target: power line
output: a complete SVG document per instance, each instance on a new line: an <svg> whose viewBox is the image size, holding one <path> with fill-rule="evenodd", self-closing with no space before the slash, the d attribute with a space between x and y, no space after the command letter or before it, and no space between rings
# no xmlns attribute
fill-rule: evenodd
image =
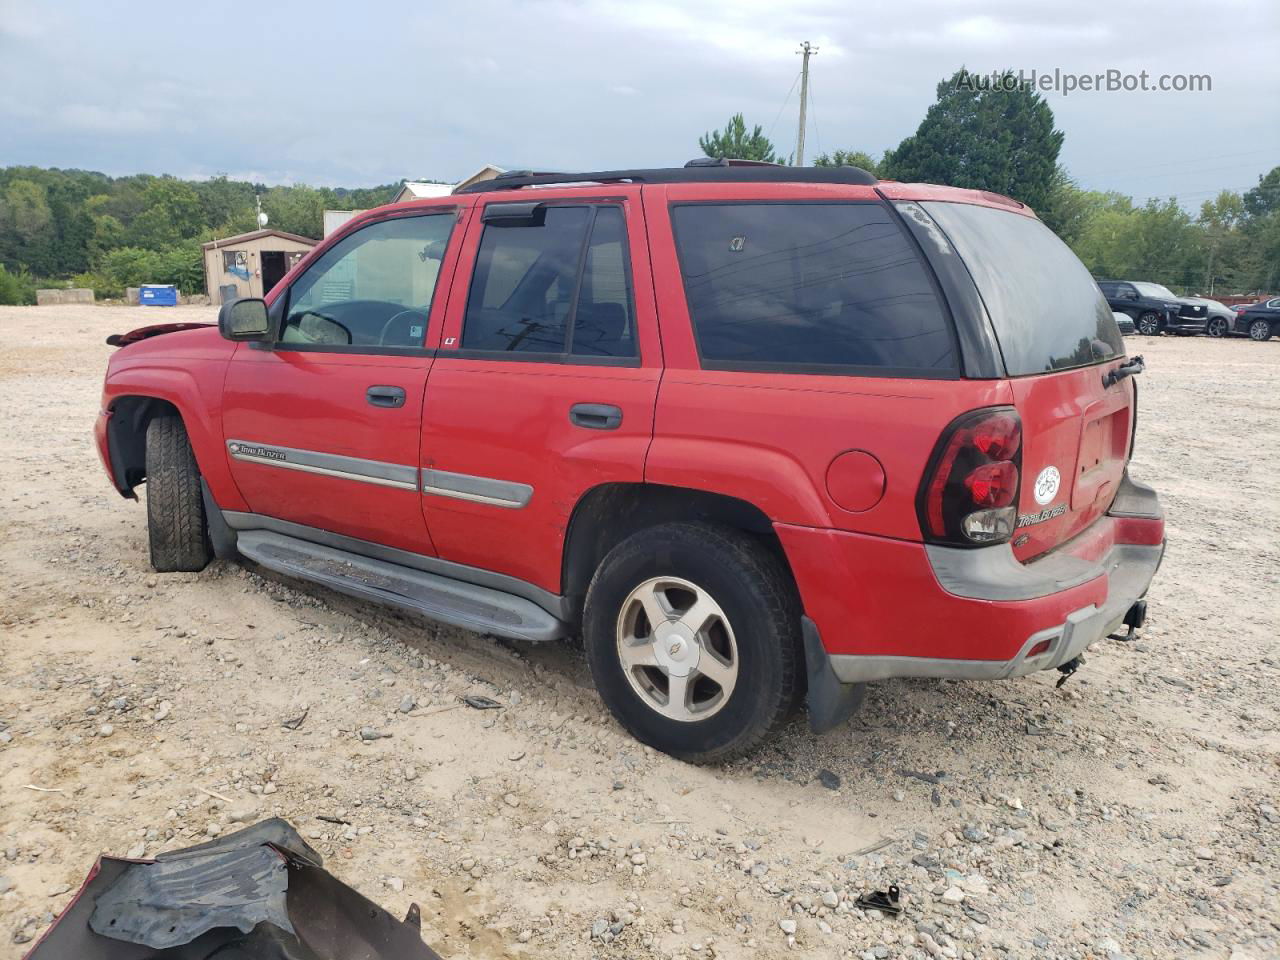
<svg viewBox="0 0 1280 960"><path fill-rule="evenodd" d="M799 81L801 75L798 71L795 77L786 97L767 133L767 138L772 140L773 132L778 122L790 99L790 97Z"/></svg>

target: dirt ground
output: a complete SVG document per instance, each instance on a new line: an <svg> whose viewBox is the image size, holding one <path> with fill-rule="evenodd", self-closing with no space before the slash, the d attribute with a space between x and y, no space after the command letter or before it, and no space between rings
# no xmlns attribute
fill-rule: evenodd
<svg viewBox="0 0 1280 960"><path fill-rule="evenodd" d="M1095 646L1085 667L1060 691L1055 673L993 683L910 681L878 683L853 722L820 738L800 718L754 755L724 768L694 768L638 746L610 719L592 690L581 651L566 643L539 647L481 639L223 562L197 575L156 575L147 564L144 506L120 498L106 482L89 435L109 351L103 336L162 319L214 319L209 308L0 308L0 957L19 957L66 904L99 852L145 857L274 815L292 820L338 876L399 915L420 902L425 939L445 958L772 957L1280 958L1280 497L1280 342L1130 339L1146 359L1134 475L1159 487L1168 515L1169 552L1151 592L1151 621L1138 641ZM859 893L900 884L907 910L895 919L852 907ZM458 702L468 692L494 697L504 709L480 712ZM390 735L365 743L365 726Z"/></svg>

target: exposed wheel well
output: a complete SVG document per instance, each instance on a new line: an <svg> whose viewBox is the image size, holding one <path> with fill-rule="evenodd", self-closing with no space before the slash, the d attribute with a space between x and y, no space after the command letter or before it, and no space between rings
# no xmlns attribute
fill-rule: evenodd
<svg viewBox="0 0 1280 960"><path fill-rule="evenodd" d="M785 553L769 519L760 509L747 501L724 495L684 488L653 484L607 484L592 489L579 500L570 519L565 542L562 570L562 590L576 616L580 616L586 591L599 564L614 546L641 530L658 524L676 521L698 521L722 524L748 533L777 555L790 574Z"/></svg>
<svg viewBox="0 0 1280 960"><path fill-rule="evenodd" d="M108 448L117 488L123 496L134 497L133 489L146 478L146 442L147 426L155 416L168 413L180 413L172 403L158 398L145 396L123 396L115 399L111 405L112 416L108 424Z"/></svg>

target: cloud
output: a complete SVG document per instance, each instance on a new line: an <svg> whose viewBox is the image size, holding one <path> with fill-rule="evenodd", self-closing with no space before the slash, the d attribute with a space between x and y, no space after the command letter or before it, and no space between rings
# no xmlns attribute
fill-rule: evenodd
<svg viewBox="0 0 1280 960"><path fill-rule="evenodd" d="M130 172L251 172L256 180L359 186L424 176L454 181L490 161L512 168L601 169L682 163L698 153L697 137L739 111L764 129L784 155L795 148L800 40L815 43L807 145L810 154L841 148L880 153L914 131L935 96L936 85L962 65L979 74L1003 68L1094 73L1110 69L1213 73L1212 94L1048 94L1065 139L1063 158L1088 187L1181 194L1250 185L1280 159L1280 127L1268 123L1280 98L1280 62L1272 55L1280 20L1276 0L1227 0L1229 11L1194 0L1165 0L1158 13L1142 0L1079 0L1068 6L996 0L965 9L948 0L802 0L478 0L425 7L417 0L383 0L376 16L318 17L308 0L278 0L255 8L252 31L237 30L216 5L190 5L176 18L170 0L131 0L129 18L99 0L0 0L0 161ZM1156 179L1121 146L1135 136L1187 138ZM1196 157L1231 153L1242 136L1252 156L1197 166ZM139 23L148 24L146 47L139 47Z"/></svg>
<svg viewBox="0 0 1280 960"><path fill-rule="evenodd" d="M76 103L60 107L56 115L58 124L74 131L120 135L139 132L156 126L143 111L135 108L110 108L88 104Z"/></svg>

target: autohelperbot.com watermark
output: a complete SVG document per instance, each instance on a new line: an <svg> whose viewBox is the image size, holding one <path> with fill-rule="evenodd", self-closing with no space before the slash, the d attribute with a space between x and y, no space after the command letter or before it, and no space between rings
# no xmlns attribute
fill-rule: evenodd
<svg viewBox="0 0 1280 960"><path fill-rule="evenodd" d="M1065 97L1077 92L1113 93L1117 92L1198 93L1212 91L1212 76L1208 74L1153 74L1148 71L1129 72L1118 69L1109 69L1094 73L1076 73L1055 68L1051 70L1026 69L997 71L987 74L962 72L956 82L956 89L971 92L1013 92L1019 90L1030 90L1041 93L1057 93Z"/></svg>

